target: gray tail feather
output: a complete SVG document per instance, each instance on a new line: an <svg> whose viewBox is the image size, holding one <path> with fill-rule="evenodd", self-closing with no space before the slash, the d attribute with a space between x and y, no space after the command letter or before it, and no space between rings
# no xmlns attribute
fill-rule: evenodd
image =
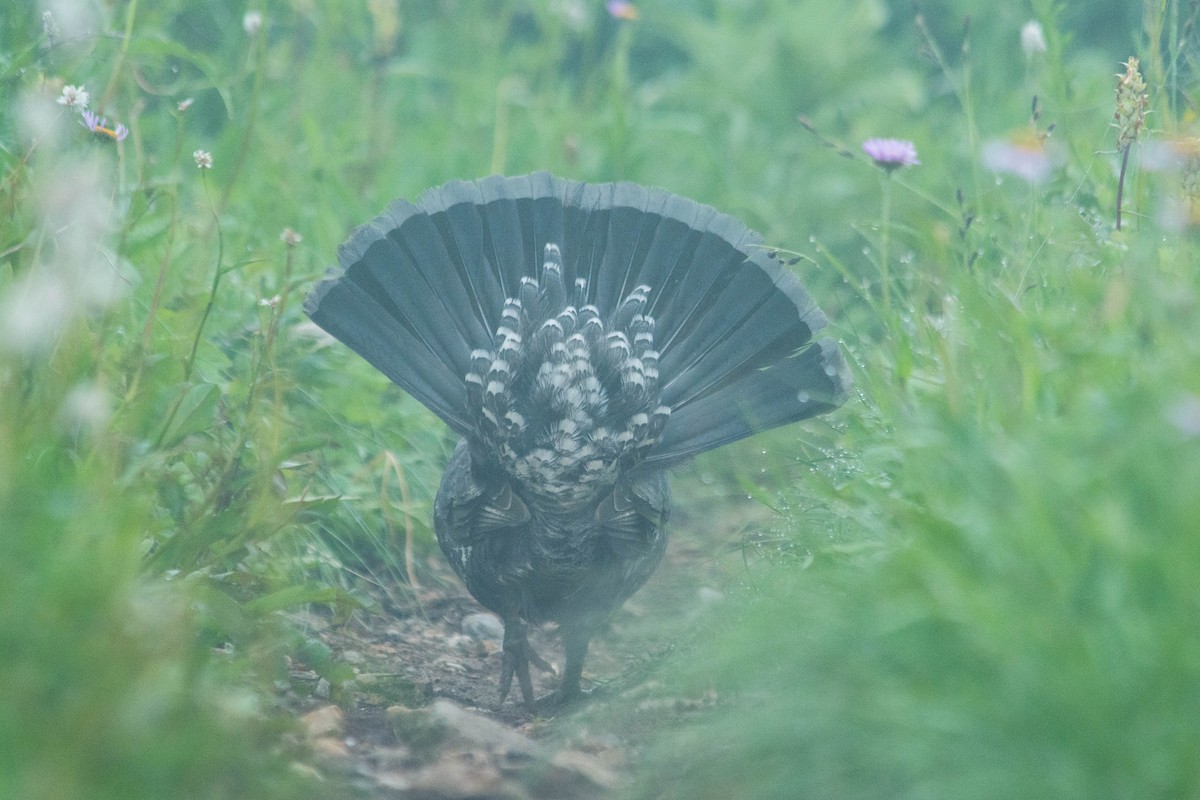
<svg viewBox="0 0 1200 800"><path fill-rule="evenodd" d="M829 411L845 401L849 376L835 342L814 336L827 322L795 277L768 256L760 238L732 217L668 192L631 184L584 184L540 173L514 178L495 176L471 182L451 182L428 192L415 204L397 200L377 219L355 231L339 252L341 271L332 273L310 293L305 309L315 322L348 345L463 435L469 434L464 376L471 370L471 351L490 348L505 299L518 296L521 277L538 275L547 242L561 246L564 282L571 287L577 277L587 279L588 301L609 315L637 285L651 286L649 312L654 317L663 402L673 410L661 441L648 453L647 464L664 466L759 431Z"/></svg>

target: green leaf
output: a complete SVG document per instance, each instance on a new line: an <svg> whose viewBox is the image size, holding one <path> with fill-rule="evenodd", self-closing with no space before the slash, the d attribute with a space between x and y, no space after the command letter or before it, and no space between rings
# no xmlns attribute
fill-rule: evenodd
<svg viewBox="0 0 1200 800"><path fill-rule="evenodd" d="M350 604L356 606L361 606L360 602L344 591L336 587L332 587L308 584L302 584L288 587L244 603L245 613L252 615L262 615L286 608L311 603L334 605Z"/></svg>
<svg viewBox="0 0 1200 800"><path fill-rule="evenodd" d="M186 392L163 438L163 446L172 446L188 436L206 429L211 426L220 392L216 384L202 383L193 386Z"/></svg>

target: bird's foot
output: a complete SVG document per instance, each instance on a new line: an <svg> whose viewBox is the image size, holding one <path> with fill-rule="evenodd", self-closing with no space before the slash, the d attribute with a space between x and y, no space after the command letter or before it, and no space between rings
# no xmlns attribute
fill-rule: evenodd
<svg viewBox="0 0 1200 800"><path fill-rule="evenodd" d="M602 693L595 689L583 689L577 685L571 691L565 686L561 686L551 693L540 698L535 702L530 710L542 716L555 716L559 714L569 712Z"/></svg>
<svg viewBox="0 0 1200 800"><path fill-rule="evenodd" d="M544 672L558 674L553 666L537 654L528 642L526 624L519 620L506 620L505 625L499 698L499 705L503 703L510 691L514 674L517 679L526 706L532 710L535 704L529 668L530 664Z"/></svg>

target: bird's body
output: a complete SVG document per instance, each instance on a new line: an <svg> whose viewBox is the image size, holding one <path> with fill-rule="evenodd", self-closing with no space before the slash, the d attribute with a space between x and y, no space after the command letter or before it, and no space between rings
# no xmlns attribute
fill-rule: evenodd
<svg viewBox="0 0 1200 800"><path fill-rule="evenodd" d="M797 282L738 221L681 197L631 184L583 184L542 175L452 183L430 191L416 205L400 202L352 236L339 253L343 270L318 285L305 306L310 316L429 407L463 437L447 466L435 505L435 530L444 555L476 599L502 617L505 627L502 697L517 676L526 702L533 703L529 664L544 665L526 644L525 623L557 622L564 640L567 667L555 701L575 696L589 640L606 617L645 582L664 555L670 498L664 469L693 455L761 430L831 410L843 401L848 383L836 345L813 337L826 320Z"/></svg>

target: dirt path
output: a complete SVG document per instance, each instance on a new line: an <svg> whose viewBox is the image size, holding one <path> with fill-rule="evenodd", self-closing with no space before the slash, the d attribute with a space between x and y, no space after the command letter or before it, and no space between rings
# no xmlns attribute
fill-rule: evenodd
<svg viewBox="0 0 1200 800"><path fill-rule="evenodd" d="M704 498L725 506L720 518L705 512L708 501L690 503L691 514L675 513L668 555L648 584L615 614L607 628L592 642L583 683L599 691L582 706L553 718L537 718L520 705L517 687L503 705L497 705L501 644L499 622L471 598L440 561L430 565L443 588L425 589L411 607L390 609L391 614L359 615L341 627L310 620L316 636L330 649L333 661L349 665L355 675L340 694L299 663L292 682L312 686L312 697L296 701L320 772L348 776L357 796L367 798L607 798L630 784L637 767L639 734L669 715L689 714L715 702L715 697L671 697L654 677L654 666L722 600L724 588L744 569L736 547L749 519L769 525L769 514L759 505ZM533 647L557 667L561 667L561 645L552 628L531 632ZM533 671L538 696L553 690L558 678Z"/></svg>

